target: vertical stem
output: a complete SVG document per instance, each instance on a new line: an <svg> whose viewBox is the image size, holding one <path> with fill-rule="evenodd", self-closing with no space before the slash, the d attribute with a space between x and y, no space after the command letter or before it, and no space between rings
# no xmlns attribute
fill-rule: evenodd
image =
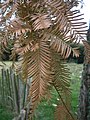
<svg viewBox="0 0 90 120"><path fill-rule="evenodd" d="M17 114L20 112L19 109L18 94L18 92L16 82L15 74L13 73L13 69L11 73L11 78L12 82L14 95L15 107Z"/></svg>
<svg viewBox="0 0 90 120"><path fill-rule="evenodd" d="M10 100L10 105L12 109L12 111L14 106L13 105L13 101L12 90L12 86L10 76L9 70L7 68L7 75L8 85L9 95L11 99Z"/></svg>
<svg viewBox="0 0 90 120"><path fill-rule="evenodd" d="M4 87L5 89L4 82L4 74L3 70L4 72L3 68L1 71L2 75L2 96L3 106L5 103L5 95L4 92L5 94L5 90Z"/></svg>

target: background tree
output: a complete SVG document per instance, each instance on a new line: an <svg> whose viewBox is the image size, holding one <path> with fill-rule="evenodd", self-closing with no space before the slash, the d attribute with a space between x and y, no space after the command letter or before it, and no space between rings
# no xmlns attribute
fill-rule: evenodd
<svg viewBox="0 0 90 120"><path fill-rule="evenodd" d="M71 43L76 43L85 38L82 36L85 35L86 31L86 23L82 21L83 17L79 10L73 10L73 7L75 7L79 4L77 0L42 0L6 0L8 1L3 1L3 3L1 3L1 21L0 21L4 32L3 39L1 39L1 44L7 45L8 42L12 41L14 45L12 49L12 55L11 57L14 61L17 53L18 55L18 68L17 72L21 74L24 81L27 81L28 78L31 78L31 83L29 95L30 109L30 117L32 117L32 115L31 115L41 100L43 98L44 98L50 94L50 88L54 87L58 93L60 98L59 104L56 111L57 116L56 119L60 119L60 117L61 113L57 111L62 111L62 113L65 113L61 118L69 120L74 119L74 118L70 112L70 101L69 97L70 93L70 79L68 70L64 65L62 61L70 55L71 51L73 51L73 54L77 56L79 55L78 50L70 46ZM16 66L16 64L13 65Z"/></svg>
<svg viewBox="0 0 90 120"><path fill-rule="evenodd" d="M90 118L90 25L87 33L87 41L83 41L85 49L84 51L85 55L83 69L82 77L82 81L80 91L80 99L79 103L80 101L79 108L79 115L78 115L80 120L89 120Z"/></svg>

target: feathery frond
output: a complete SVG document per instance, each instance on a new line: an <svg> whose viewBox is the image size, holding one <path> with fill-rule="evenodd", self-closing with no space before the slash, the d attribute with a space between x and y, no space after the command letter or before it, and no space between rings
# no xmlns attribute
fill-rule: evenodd
<svg viewBox="0 0 90 120"><path fill-rule="evenodd" d="M52 65L52 69L53 77L52 84L57 92L60 100L59 101L58 105L57 106L55 114L56 118L54 119L58 120L62 120L66 119L67 120L74 119L74 118L71 113L70 110L71 109L70 106L70 99L71 95L70 86L70 74L69 70L65 64L62 59L63 58L58 55L60 54L58 54L53 51Z"/></svg>
<svg viewBox="0 0 90 120"><path fill-rule="evenodd" d="M40 40L38 44L38 49L32 52L29 51L24 54L22 66L23 73L23 77L26 78L26 75L31 77L32 79L32 83L30 89L30 93L29 100L30 98L32 102L32 106L33 108L31 109L35 109L35 108L38 102L40 102L41 98L45 96L47 92L48 86L49 88L49 83L51 80L50 76L51 76L50 68L51 62L51 55L49 47L44 40Z"/></svg>

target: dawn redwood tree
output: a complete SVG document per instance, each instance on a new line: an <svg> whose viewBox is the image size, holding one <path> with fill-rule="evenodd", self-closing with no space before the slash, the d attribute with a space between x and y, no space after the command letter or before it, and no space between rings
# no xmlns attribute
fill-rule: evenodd
<svg viewBox="0 0 90 120"><path fill-rule="evenodd" d="M73 43L77 43L81 40L84 40L83 34L84 36L86 33L86 23L82 21L83 19L82 15L78 9L77 11L75 7L79 4L78 0L7 0L3 0L0 5L1 9L0 10L0 22L2 30L1 29L1 34L3 37L0 41L1 45L0 43L1 51L5 47L11 42L13 45L11 59L15 60L15 58L18 53L18 63L15 63L14 66L15 68L17 66L19 68L16 68L17 73L22 75L23 80L25 81L29 78L31 78L31 84L29 92L28 100L30 103L30 119L32 116L32 114L42 98L44 98L48 99L48 96L50 96L50 90L54 87L57 92L59 96L60 101L59 102L55 112L56 115L55 120L73 120L74 118L71 113L70 110L70 79L69 74L70 74L68 69L64 64L64 59L66 59L70 54L72 50L74 56L75 55L78 56L79 54L77 49L71 47L70 44Z"/></svg>

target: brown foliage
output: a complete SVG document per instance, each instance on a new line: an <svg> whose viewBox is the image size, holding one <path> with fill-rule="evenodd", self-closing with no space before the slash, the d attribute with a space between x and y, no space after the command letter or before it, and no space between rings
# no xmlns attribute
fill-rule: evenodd
<svg viewBox="0 0 90 120"><path fill-rule="evenodd" d="M19 62L18 66L24 80L25 82L28 77L32 78L32 82L30 90L29 98L32 102L32 111L34 111L37 105L41 100L41 98L45 96L49 91L48 87L49 88L52 84L58 92L58 94L62 93L63 95L65 91L69 91L70 84L69 83L69 72L61 62L63 58L67 58L70 54L72 50L74 54L74 55L78 56L78 50L73 48L69 45L73 42L77 43L85 38L82 36L86 34L86 23L82 21L83 17L79 10L74 10L72 9L73 7L78 5L78 4L77 0L73 1L74 0L66 0L68 1L62 0L19 0L7 0L1 4L1 19L0 24L2 24L3 28L3 32L5 33L3 37L6 35L9 36L12 40L14 45L12 51L12 57L15 61L15 55L18 54L19 58ZM68 97L68 92L64 96L64 100L66 95L67 95ZM8 41L8 36L6 40ZM64 110L65 108L61 109ZM63 116L62 119L60 120L63 120ZM65 112L66 113L69 111Z"/></svg>

